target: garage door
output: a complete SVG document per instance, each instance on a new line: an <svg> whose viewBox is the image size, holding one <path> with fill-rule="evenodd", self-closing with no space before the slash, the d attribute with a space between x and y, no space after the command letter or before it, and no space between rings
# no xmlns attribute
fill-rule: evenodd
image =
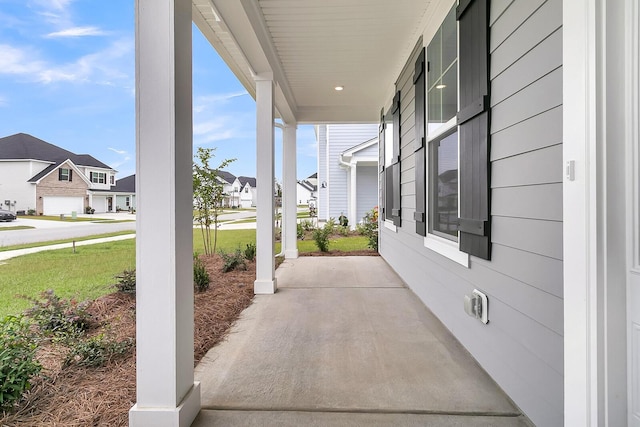
<svg viewBox="0 0 640 427"><path fill-rule="evenodd" d="M74 210L78 213L84 213L84 197L61 197L47 196L43 198L43 211L45 215L53 215L66 214L70 215Z"/></svg>

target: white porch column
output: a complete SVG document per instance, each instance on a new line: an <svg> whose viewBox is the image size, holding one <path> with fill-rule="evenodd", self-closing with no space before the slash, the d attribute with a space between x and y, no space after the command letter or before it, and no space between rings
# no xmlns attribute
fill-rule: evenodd
<svg viewBox="0 0 640 427"><path fill-rule="evenodd" d="M282 224L283 238L282 237L285 259L294 259L298 257L297 238L297 173L296 150L296 134L297 126L293 125L285 124L283 135L283 194L283 220Z"/></svg>
<svg viewBox="0 0 640 427"><path fill-rule="evenodd" d="M137 403L129 412L129 425L134 427L161 426L189 426L200 411L200 385L193 380L193 333L192 206L192 84L191 76L192 52L192 6L190 0L136 0L136 71L137 195L137 246L136 250L137 286L136 304L137 346Z"/></svg>
<svg viewBox="0 0 640 427"><path fill-rule="evenodd" d="M348 213L349 226L351 229L355 229L357 218L357 164L353 163L349 168L350 180L349 190Z"/></svg>
<svg viewBox="0 0 640 427"><path fill-rule="evenodd" d="M274 199L274 170L275 166L274 159L274 85L272 75L257 75L256 80L256 108L257 124L256 128L257 150L257 173L256 245L257 249L256 264L256 279L254 283L254 294L274 294L277 288L275 276L275 263L274 234L275 230Z"/></svg>

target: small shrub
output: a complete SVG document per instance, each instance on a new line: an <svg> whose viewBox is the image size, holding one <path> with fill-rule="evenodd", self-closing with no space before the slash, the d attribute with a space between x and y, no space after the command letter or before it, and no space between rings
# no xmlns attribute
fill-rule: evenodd
<svg viewBox="0 0 640 427"><path fill-rule="evenodd" d="M337 225L335 218L331 217L330 217L328 221L325 224L324 228L326 228L329 230L329 234L333 234L335 232Z"/></svg>
<svg viewBox="0 0 640 427"><path fill-rule="evenodd" d="M346 237L347 236L349 235L350 231L349 227L347 226L337 227L337 232L341 235Z"/></svg>
<svg viewBox="0 0 640 427"><path fill-rule="evenodd" d="M30 334L29 325L22 317L8 316L0 321L0 410L10 410L13 406L31 386L31 379L40 373L42 367L35 358L37 346L34 337Z"/></svg>
<svg viewBox="0 0 640 427"><path fill-rule="evenodd" d="M116 284L112 285L117 289L118 292L129 294L136 294L136 272L135 268L130 270L125 270L119 274L115 276L117 280Z"/></svg>
<svg viewBox="0 0 640 427"><path fill-rule="evenodd" d="M366 213L362 223L357 226L357 231L362 235L368 237L368 247L377 251L378 249L378 208L376 207Z"/></svg>
<svg viewBox="0 0 640 427"><path fill-rule="evenodd" d="M219 253L224 263L222 271L226 273L233 270L246 270L247 268L244 257L240 248L239 247L232 253L227 253L223 250L220 250Z"/></svg>
<svg viewBox="0 0 640 427"><path fill-rule="evenodd" d="M297 231L296 229L297 239L303 240L304 238L304 233L305 231L301 223L297 223Z"/></svg>
<svg viewBox="0 0 640 427"><path fill-rule="evenodd" d="M33 306L25 311L25 316L33 320L43 335L61 339L67 339L86 330L89 326L91 321L91 316L88 312L87 309L90 304L88 301L78 302L74 299L64 299L55 295L53 290L48 290L41 293L41 299L33 298L24 296L22 297L32 302Z"/></svg>
<svg viewBox="0 0 640 427"><path fill-rule="evenodd" d="M27 211L27 215L31 216L35 216L36 212L36 210L34 209L28 209Z"/></svg>
<svg viewBox="0 0 640 427"><path fill-rule="evenodd" d="M315 226L312 220L303 219L299 224L299 226L301 226L304 232L305 231L311 231L315 229Z"/></svg>
<svg viewBox="0 0 640 427"><path fill-rule="evenodd" d="M71 345L63 366L69 366L73 364L80 366L91 367L97 367L105 365L107 362L118 356L125 354L133 345L133 340L129 339L121 341L116 341L109 338L103 333L93 337L77 340Z"/></svg>
<svg viewBox="0 0 640 427"><path fill-rule="evenodd" d="M321 252L328 252L329 244L329 237L332 233L332 226L327 223L324 227L320 228L316 228L313 232L313 238L318 248Z"/></svg>
<svg viewBox="0 0 640 427"><path fill-rule="evenodd" d="M244 251L244 255L245 259L250 261L254 261L256 256L256 245L252 243L248 243L250 244L247 244L245 249Z"/></svg>
<svg viewBox="0 0 640 427"><path fill-rule="evenodd" d="M196 291L200 292L204 292L209 288L210 282L210 277L205 267L204 262L200 258L197 253L194 253L193 267L194 285Z"/></svg>
<svg viewBox="0 0 640 427"><path fill-rule="evenodd" d="M347 217L342 214L341 214L338 219L339 225L343 227L348 227L348 223L349 221Z"/></svg>

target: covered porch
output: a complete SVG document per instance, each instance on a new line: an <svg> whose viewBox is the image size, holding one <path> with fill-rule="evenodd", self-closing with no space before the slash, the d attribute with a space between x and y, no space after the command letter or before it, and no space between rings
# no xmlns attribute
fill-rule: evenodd
<svg viewBox="0 0 640 427"><path fill-rule="evenodd" d="M277 297L257 295L223 343L210 350L195 370L195 379L200 382L202 409L192 426L331 426L352 425L383 426L393 425L412 426L436 425L441 426L527 426L525 419L490 377L484 372L451 334L404 284L381 257L303 257L285 261L276 272L279 288Z"/></svg>

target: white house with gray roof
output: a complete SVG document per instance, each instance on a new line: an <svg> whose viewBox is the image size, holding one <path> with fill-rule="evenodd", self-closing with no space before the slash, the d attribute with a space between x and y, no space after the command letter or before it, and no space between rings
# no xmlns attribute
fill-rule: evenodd
<svg viewBox="0 0 640 427"><path fill-rule="evenodd" d="M115 183L116 170L87 154L76 154L27 134L19 133L0 139L0 200L5 207L15 212L34 210L39 214L49 215L83 213L87 207L91 206L98 212L105 212L115 210L115 200L113 195L107 193Z"/></svg>

